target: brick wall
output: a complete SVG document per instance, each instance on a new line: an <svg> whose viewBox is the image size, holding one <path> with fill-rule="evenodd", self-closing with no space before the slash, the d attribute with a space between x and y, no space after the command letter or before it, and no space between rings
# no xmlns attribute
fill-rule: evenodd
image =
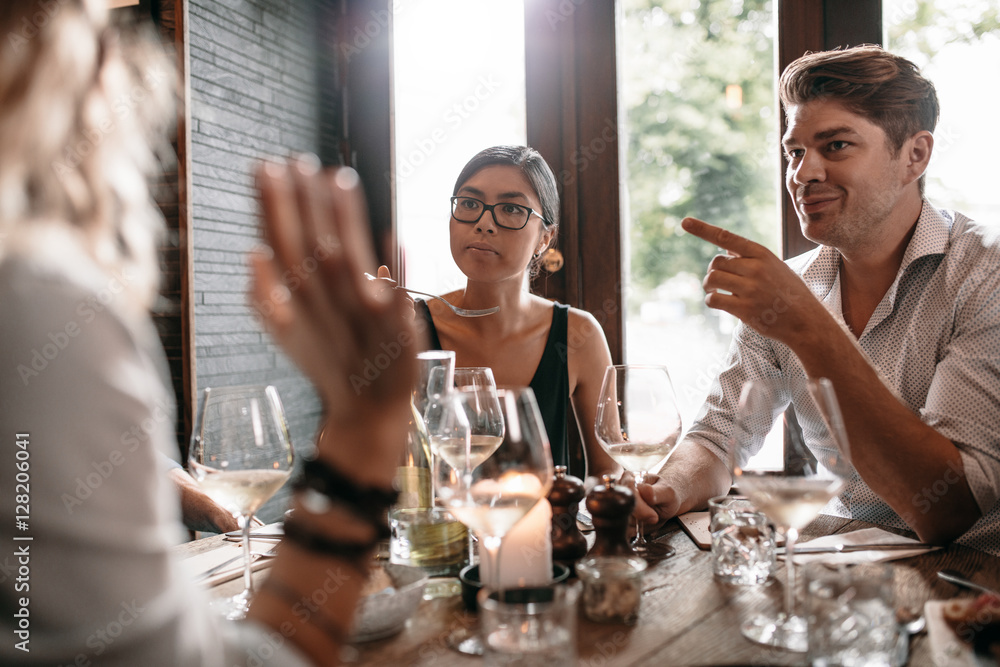
<svg viewBox="0 0 1000 667"><path fill-rule="evenodd" d="M245 302L249 276L245 255L258 241L258 220L250 169L257 158L299 151L317 152L329 139L320 136L315 4L282 0L190 0L189 27L191 94L193 239L196 370L199 394L207 386L271 383L276 386L284 404L294 444L299 453L311 447L321 408L311 387L261 329ZM260 512L263 519L272 521L281 512L283 493Z"/></svg>

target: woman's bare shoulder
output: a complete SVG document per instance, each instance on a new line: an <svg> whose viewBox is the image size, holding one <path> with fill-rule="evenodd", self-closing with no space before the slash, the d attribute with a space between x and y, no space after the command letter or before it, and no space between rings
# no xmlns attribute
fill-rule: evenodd
<svg viewBox="0 0 1000 667"><path fill-rule="evenodd" d="M603 337L603 330L597 318L591 312L574 307L570 307L569 311L568 324L570 331L590 331L595 330L601 331Z"/></svg>

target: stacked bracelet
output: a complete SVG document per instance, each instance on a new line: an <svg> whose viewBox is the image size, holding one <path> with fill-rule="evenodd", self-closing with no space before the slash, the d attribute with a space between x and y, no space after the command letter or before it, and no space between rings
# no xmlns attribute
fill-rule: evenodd
<svg viewBox="0 0 1000 667"><path fill-rule="evenodd" d="M361 514L373 515L383 511L398 500L399 492L394 489L388 490L375 487L363 487L328 464L317 459L306 459L303 466L302 474L293 486L298 490L309 488L351 507Z"/></svg>
<svg viewBox="0 0 1000 667"><path fill-rule="evenodd" d="M359 562L367 556L376 546L380 538L364 542L352 542L329 538L313 531L302 525L301 521L293 518L284 523L284 535L291 542L309 551L329 556L337 557L352 562ZM367 569L359 565L358 568L367 573Z"/></svg>
<svg viewBox="0 0 1000 667"><path fill-rule="evenodd" d="M347 542L331 539L312 531L293 518L285 522L284 531L289 540L308 550L351 560L360 559L376 546L379 540L387 539L390 534L386 521L386 510L398 500L399 491L361 486L328 464L317 459L305 459L302 473L292 487L299 492L304 507L310 511L324 503L315 501L317 497L343 505L370 524L376 530L374 539L367 542Z"/></svg>

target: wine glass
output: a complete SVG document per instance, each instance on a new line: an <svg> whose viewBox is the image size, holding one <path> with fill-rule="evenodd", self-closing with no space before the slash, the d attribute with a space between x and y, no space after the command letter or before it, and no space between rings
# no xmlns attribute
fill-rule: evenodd
<svg viewBox="0 0 1000 667"><path fill-rule="evenodd" d="M455 366L455 352L445 350L431 350L417 353L418 375L412 396L413 407L426 425L426 413L429 408L439 409L440 399L452 390ZM436 501L436 481L438 460L432 447L426 454L430 465L431 477L430 497L432 507Z"/></svg>
<svg viewBox="0 0 1000 667"><path fill-rule="evenodd" d="M776 615L761 613L743 624L741 631L748 638L759 643L799 652L807 650L807 625L804 617L795 615L795 586L794 549L799 530L809 524L844 487L852 472L845 428L833 387L828 379L765 378L746 382L741 393L730 453L730 466L737 488L785 534L786 556L786 577L784 611ZM795 408L792 414L785 410L790 404Z"/></svg>
<svg viewBox="0 0 1000 667"><path fill-rule="evenodd" d="M459 520L478 534L491 566L488 573L481 568L480 576L484 585L502 593L500 574L500 553L504 537L541 499L546 497L552 482L553 466L548 440L533 392L530 388L497 390L497 398L504 427L501 442L484 460L482 450L474 450L470 439L467 412L478 400L477 392L454 391L451 396L445 422L451 424L454 437L464 441L464 447L442 456L450 464L441 468L437 488L438 495L443 505ZM453 643L461 652L482 653L481 641L476 635Z"/></svg>
<svg viewBox="0 0 1000 667"><path fill-rule="evenodd" d="M468 422L471 460L470 464L475 467L488 458L502 442L505 427L492 370L488 367L461 367L454 370L454 381L459 401ZM464 448L464 440L447 440L447 425L443 429L439 419L444 416L441 411L435 412L433 407L428 412L428 430L430 434L431 448L454 468L460 469L459 454Z"/></svg>
<svg viewBox="0 0 1000 667"><path fill-rule="evenodd" d="M457 367L454 372L455 388L463 392L458 398L469 424L470 451L474 460L470 462L474 467L490 456L501 443L504 433L504 423L500 408L495 380L490 367ZM449 442L447 437L430 435L430 443L435 453L454 467L459 467L449 459L456 448L464 449L464 442L460 439ZM428 410L428 429L430 433L446 433L450 427L447 422L442 423L442 417L449 418L436 404ZM475 548L473 531L468 531L468 550L470 563L474 561Z"/></svg>
<svg viewBox="0 0 1000 667"><path fill-rule="evenodd" d="M251 572L250 529L253 514L285 483L291 473L294 455L283 409L276 389L272 386L237 386L217 388L206 388L189 452L189 470L210 498L236 516L241 530L244 555L244 589L241 593L213 604L230 619L235 620L245 617L253 591Z"/></svg>
<svg viewBox="0 0 1000 667"><path fill-rule="evenodd" d="M636 489L647 473L659 470L676 447L682 428L680 415L667 369L663 366L649 365L613 365L606 368L596 414L595 435L607 453L627 471L635 475ZM636 533L632 546L636 554L648 559L659 559L669 557L674 551L668 544L646 541L641 525L636 517Z"/></svg>

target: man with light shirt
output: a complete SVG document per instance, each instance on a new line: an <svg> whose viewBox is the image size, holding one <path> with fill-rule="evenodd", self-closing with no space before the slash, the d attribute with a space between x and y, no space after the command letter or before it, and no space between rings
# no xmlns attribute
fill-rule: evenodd
<svg viewBox="0 0 1000 667"><path fill-rule="evenodd" d="M1000 277L1000 242L997 232L957 213L937 210L923 196L923 177L933 150L938 104L934 87L912 63L872 45L806 55L789 65L781 77L780 96L788 122L782 144L788 163L786 182L804 235L820 247L784 263L762 246L694 218L684 219L683 229L727 251L711 261L704 283L707 304L740 318L727 361L685 440L651 484L640 489L639 519L652 523L707 505L707 499L730 489L728 449L741 388L746 381L763 377L830 378L844 415L856 475L828 511L882 525L912 529L925 542L962 544L1000 556Z"/></svg>

